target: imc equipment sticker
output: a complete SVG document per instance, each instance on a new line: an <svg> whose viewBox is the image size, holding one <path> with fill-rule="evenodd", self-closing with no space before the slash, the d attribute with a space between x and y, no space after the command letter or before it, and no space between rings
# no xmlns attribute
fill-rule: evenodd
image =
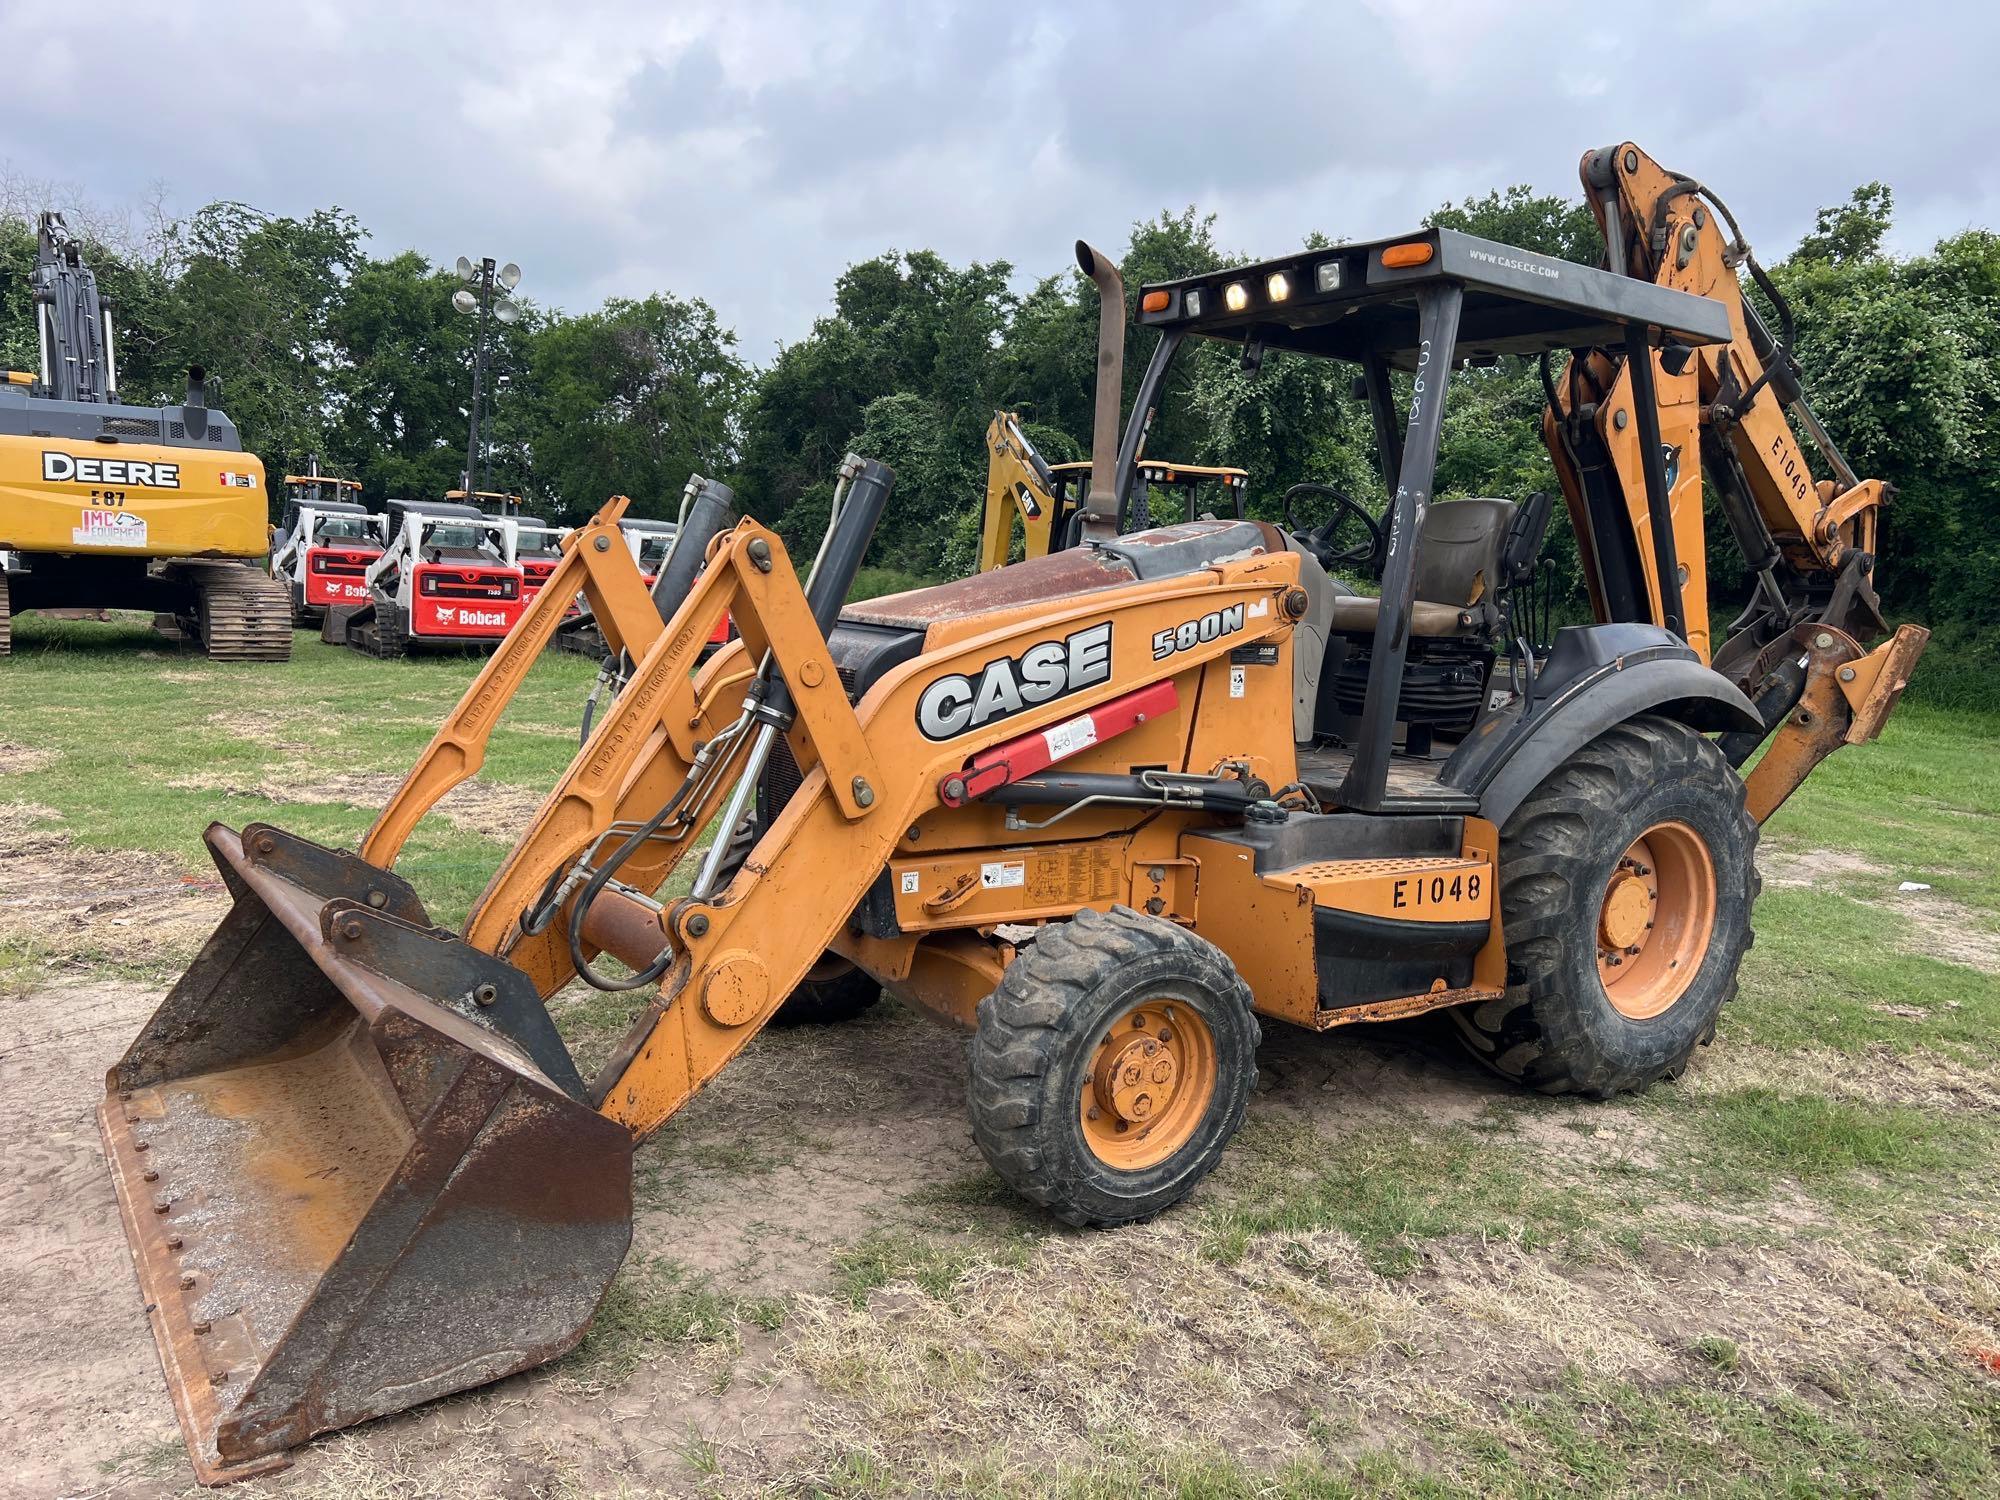
<svg viewBox="0 0 2000 1500"><path fill-rule="evenodd" d="M83 546L137 548L146 546L148 541L148 525L145 518L131 512L120 510L86 509L80 513L80 523L72 529L73 544Z"/></svg>

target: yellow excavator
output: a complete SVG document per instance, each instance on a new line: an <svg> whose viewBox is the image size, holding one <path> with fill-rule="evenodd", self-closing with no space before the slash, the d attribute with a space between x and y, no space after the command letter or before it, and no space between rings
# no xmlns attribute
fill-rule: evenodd
<svg viewBox="0 0 2000 1500"><path fill-rule="evenodd" d="M1736 268L1761 276L1715 196L1624 143L1584 159L1608 264L1586 267L1442 228L1316 249L1141 290L1141 318L1159 337L1120 436L1122 313L1101 327L1096 433L1076 546L928 589L844 605L894 479L878 462L844 462L826 538L803 585L777 534L697 494L653 596L618 533L622 498L567 536L556 568L354 852L259 823L206 835L235 906L110 1074L99 1120L146 1307L198 1476L215 1483L269 1469L309 1438L537 1365L576 1345L629 1246L634 1153L809 985L880 989L973 1031L967 1093L973 1138L1000 1180L1065 1223L1116 1226L1172 1209L1220 1160L1253 1094L1263 1024L1319 1031L1442 1010L1486 1066L1528 1088L1603 1098L1677 1076L1715 1032L1751 936L1758 826L1829 752L1879 732L1925 643L1920 627L1884 632L1872 587L1882 485L1853 475L1812 417L1789 346L1745 301ZM1119 534L1148 414L1175 360L1198 339L1351 364L1369 392L1388 507L1380 516L1334 491L1338 516L1304 531L1224 517ZM483 763L493 726L579 593L630 671L457 933L435 925L395 862L421 817ZM1597 613L1495 680L1553 505L1546 495L1433 499L1443 417L1461 361L1548 360L1544 420ZM582 1077L545 1004L576 981L631 997L630 1030L595 1079ZM1704 472L1756 581L1753 602L1718 639L1702 574ZM1343 525L1379 531L1372 595L1338 582ZM1817 480L1787 418L1811 433L1828 476ZM725 611L739 637L696 665Z"/></svg>
<svg viewBox="0 0 2000 1500"><path fill-rule="evenodd" d="M988 464L977 569L982 572L1016 561L1042 557L1056 546L1072 545L1079 538L1076 523L1090 470L1089 461L1048 464L1025 432L1018 412L997 410L985 436ZM1170 497L1182 520L1227 512L1242 520L1246 513L1247 471L1235 467L1190 465L1140 458L1136 505L1119 529L1146 529L1162 520L1155 512L1163 497ZM1020 546L1014 546L1018 525Z"/></svg>
<svg viewBox="0 0 2000 1500"><path fill-rule="evenodd" d="M292 644L291 604L286 587L261 569L269 547L264 469L257 458L242 451L235 426L214 405L209 382L200 368L190 369L184 403L171 407L133 406L119 400L112 312L60 213L41 214L32 289L41 361L37 372L5 372L0 385L0 656L10 649L12 612L47 608L152 610L163 633L197 641L217 660L287 660Z"/></svg>

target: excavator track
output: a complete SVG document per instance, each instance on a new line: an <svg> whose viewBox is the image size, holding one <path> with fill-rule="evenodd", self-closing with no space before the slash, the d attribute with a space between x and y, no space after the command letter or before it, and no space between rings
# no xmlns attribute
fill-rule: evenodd
<svg viewBox="0 0 2000 1500"><path fill-rule="evenodd" d="M211 661L287 661L292 651L291 601L285 586L260 571L242 564L204 562L180 565L196 591L196 634Z"/></svg>

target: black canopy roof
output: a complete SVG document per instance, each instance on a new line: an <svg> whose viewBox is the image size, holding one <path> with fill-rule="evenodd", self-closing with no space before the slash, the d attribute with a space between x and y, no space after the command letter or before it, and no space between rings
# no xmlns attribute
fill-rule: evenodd
<svg viewBox="0 0 2000 1500"><path fill-rule="evenodd" d="M406 499L391 499L388 503L390 511L398 513L406 512L434 519L450 519L486 522L494 519L472 506L450 502Z"/></svg>
<svg viewBox="0 0 2000 1500"><path fill-rule="evenodd" d="M1304 251L1232 269L1144 287L1141 323L1201 336L1350 360L1380 353L1402 369L1416 365L1419 321L1416 293L1426 283L1456 282L1464 295L1455 359L1522 354L1623 343L1627 327L1644 326L1655 343L1713 344L1732 336L1722 302L1446 229L1433 228L1394 238ZM1243 307L1231 312L1225 294L1240 284Z"/></svg>

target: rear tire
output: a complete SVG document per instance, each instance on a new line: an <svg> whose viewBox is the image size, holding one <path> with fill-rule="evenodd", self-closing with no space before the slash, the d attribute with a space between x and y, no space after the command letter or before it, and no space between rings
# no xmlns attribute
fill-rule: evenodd
<svg viewBox="0 0 2000 1500"><path fill-rule="evenodd" d="M1504 997L1449 1012L1467 1048L1495 1071L1546 1093L1607 1097L1680 1075L1695 1047L1712 1040L1720 1009L1736 994L1739 965L1752 940L1751 911L1761 886L1753 858L1759 830L1745 810L1745 785L1712 742L1678 722L1644 715L1618 725L1570 756L1509 818L1501 836L1499 882L1508 967Z"/></svg>
<svg viewBox="0 0 2000 1500"><path fill-rule="evenodd" d="M1256 1080L1260 1031L1248 988L1220 949L1172 923L1119 906L1106 913L1088 909L1048 929L1008 968L995 992L980 1003L971 1058L969 1100L973 1136L990 1165L1017 1193L1071 1225L1107 1227L1149 1218L1184 1198L1213 1167L1241 1123Z"/></svg>
<svg viewBox="0 0 2000 1500"><path fill-rule="evenodd" d="M8 577L4 569L0 569L0 659L11 655L11 609Z"/></svg>
<svg viewBox="0 0 2000 1500"><path fill-rule="evenodd" d="M832 1025L854 1020L877 1004L882 992L876 981L858 968L829 954L823 957L779 1006L770 1023L777 1026Z"/></svg>

